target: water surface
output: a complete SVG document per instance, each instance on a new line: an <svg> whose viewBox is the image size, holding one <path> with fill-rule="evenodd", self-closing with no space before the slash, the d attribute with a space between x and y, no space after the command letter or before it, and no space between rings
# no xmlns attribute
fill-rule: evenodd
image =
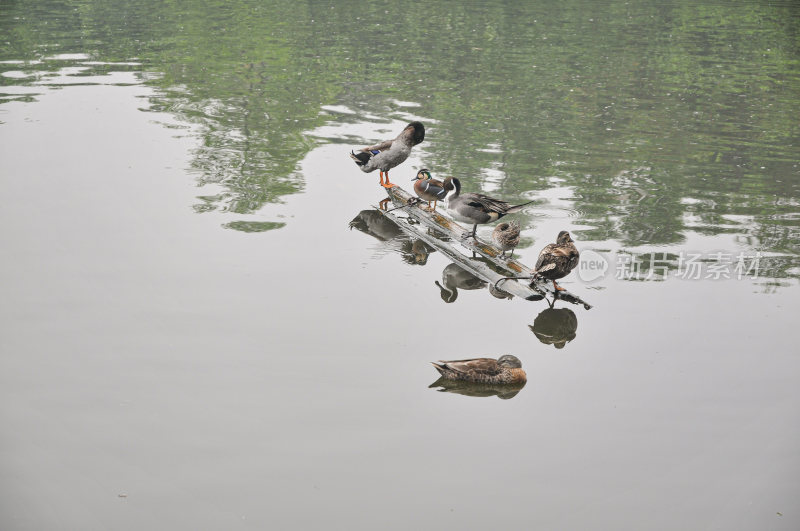
<svg viewBox="0 0 800 531"><path fill-rule="evenodd" d="M563 2L522 6L508 2L402 4L213 2L204 6L79 2L0 2L0 245L0 315L0 521L4 529L470 528L503 526L552 529L797 529L800 362L795 342L800 268L799 14L793 3ZM425 122L428 136L391 178L405 187L420 167L510 201L536 200L518 219L526 227L518 254L529 265L562 228L574 235L588 266L562 282L595 308L504 299L454 269L448 258L376 219L372 208L385 196L376 175L362 175L345 154L354 147L393 136L412 118ZM511 391L434 386L438 376L428 361L508 353L520 357L530 382Z"/></svg>

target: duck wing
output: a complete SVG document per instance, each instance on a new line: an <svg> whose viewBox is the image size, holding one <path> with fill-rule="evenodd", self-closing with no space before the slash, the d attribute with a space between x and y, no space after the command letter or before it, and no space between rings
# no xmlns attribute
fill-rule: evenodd
<svg viewBox="0 0 800 531"><path fill-rule="evenodd" d="M534 268L535 273L549 270L556 266L553 254L557 248L557 244L548 244L541 250Z"/></svg>
<svg viewBox="0 0 800 531"><path fill-rule="evenodd" d="M567 271L571 271L577 264L579 259L579 254L575 246L554 244L548 244L541 251L534 269L538 273L548 271L556 267L560 266Z"/></svg>
<svg viewBox="0 0 800 531"><path fill-rule="evenodd" d="M377 144L359 149L358 152L351 152L350 157L355 161L358 166L362 167L362 171L371 171L375 169L374 167L370 168L369 165L375 163L371 160L383 152L391 148L393 140L388 140Z"/></svg>
<svg viewBox="0 0 800 531"><path fill-rule="evenodd" d="M446 196L448 192L444 187L444 184L440 181L434 179L424 180L421 186L423 192L428 193L437 197L438 199L443 200Z"/></svg>
<svg viewBox="0 0 800 531"><path fill-rule="evenodd" d="M502 371L496 359L488 358L478 358L474 359L457 360L445 361L439 361L442 367L451 371L464 374L480 374L489 376L493 376L498 374Z"/></svg>
<svg viewBox="0 0 800 531"><path fill-rule="evenodd" d="M395 140L387 140L375 145L362 148L360 151L367 152L371 152L375 155L380 152L390 149L394 141Z"/></svg>
<svg viewBox="0 0 800 531"><path fill-rule="evenodd" d="M469 206L489 212L495 212L501 214L506 213L509 207L509 203L481 194L471 193L473 194L464 194L463 196Z"/></svg>
<svg viewBox="0 0 800 531"><path fill-rule="evenodd" d="M576 247L571 245L569 250L569 254L567 258L567 270L570 271L575 268L578 264L579 260L579 253Z"/></svg>

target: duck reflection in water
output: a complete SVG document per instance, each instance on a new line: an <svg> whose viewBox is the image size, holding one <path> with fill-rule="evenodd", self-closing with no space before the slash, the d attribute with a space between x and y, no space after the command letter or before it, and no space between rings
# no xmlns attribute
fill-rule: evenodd
<svg viewBox="0 0 800 531"><path fill-rule="evenodd" d="M442 275L442 284L435 280L435 284L441 289L441 298L447 303L452 303L458 298L458 289L467 290L473 290L482 289L487 286L487 282L478 277L454 263L450 263L444 269Z"/></svg>
<svg viewBox="0 0 800 531"><path fill-rule="evenodd" d="M515 384L495 384L477 383L460 380L452 380L441 377L431 384L428 388L436 388L440 392L454 393L474 397L487 397L496 396L503 400L510 399L517 395L522 388L526 385L526 382Z"/></svg>
<svg viewBox="0 0 800 531"><path fill-rule="evenodd" d="M416 239L412 241L408 251L403 253L404 260L409 263L421 265L426 265L429 254L434 250L422 241ZM404 244L403 248L406 249Z"/></svg>
<svg viewBox="0 0 800 531"><path fill-rule="evenodd" d="M355 228L360 231L370 235L381 241L389 241L403 235L403 231L392 221L380 212L373 209L363 210L348 224L351 229Z"/></svg>
<svg viewBox="0 0 800 531"><path fill-rule="evenodd" d="M350 230L354 228L373 237L386 244L385 247L400 254L405 262L414 265L426 265L429 254L434 249L420 240L410 238L390 219L377 210L371 209L361 211L349 224Z"/></svg>
<svg viewBox="0 0 800 531"><path fill-rule="evenodd" d="M543 344L551 344L558 349L562 349L569 342L575 338L578 324L576 314L571 310L567 308L562 308L558 309L551 307L542 311L535 319L533 325L529 325L530 329Z"/></svg>
<svg viewBox="0 0 800 531"><path fill-rule="evenodd" d="M509 300L513 299L513 295L497 287L493 284L489 284L488 287L489 292L496 298L501 299L505 299Z"/></svg>

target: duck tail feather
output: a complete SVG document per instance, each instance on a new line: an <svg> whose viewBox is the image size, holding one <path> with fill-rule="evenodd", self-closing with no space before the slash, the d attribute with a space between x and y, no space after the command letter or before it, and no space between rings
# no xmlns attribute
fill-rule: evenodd
<svg viewBox="0 0 800 531"><path fill-rule="evenodd" d="M372 156L372 154L368 152L360 152L356 154L351 150L350 156L355 162L359 166L365 166Z"/></svg>
<svg viewBox="0 0 800 531"><path fill-rule="evenodd" d="M432 364L441 375L444 375L445 373L446 367L443 365L435 362L431 362Z"/></svg>
<svg viewBox="0 0 800 531"><path fill-rule="evenodd" d="M553 263L548 263L535 270L533 273L535 275L554 269L557 265Z"/></svg>
<svg viewBox="0 0 800 531"><path fill-rule="evenodd" d="M510 207L507 211L507 213L516 213L522 210L522 208L534 202L536 200L533 200L528 202Z"/></svg>

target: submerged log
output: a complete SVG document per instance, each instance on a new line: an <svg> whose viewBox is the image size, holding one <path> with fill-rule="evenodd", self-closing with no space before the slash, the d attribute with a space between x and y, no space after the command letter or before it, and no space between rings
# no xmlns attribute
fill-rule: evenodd
<svg viewBox="0 0 800 531"><path fill-rule="evenodd" d="M423 207L424 202L418 203L418 199L399 186L395 186L386 190L395 209L379 210L395 222L401 229L438 250L460 266L488 282L492 288L528 300L542 300L546 295L575 304L581 305L588 311L592 306L568 291L556 291L549 281L509 280L502 282L499 287L495 284L503 277L530 277L533 273L533 269L514 259L501 259L502 250L490 243L481 240L465 237L472 232L438 212L430 212ZM461 253L451 243L436 237L420 227L432 229L474 253L483 256L481 260L470 258ZM406 213L416 224L399 217L399 213Z"/></svg>

